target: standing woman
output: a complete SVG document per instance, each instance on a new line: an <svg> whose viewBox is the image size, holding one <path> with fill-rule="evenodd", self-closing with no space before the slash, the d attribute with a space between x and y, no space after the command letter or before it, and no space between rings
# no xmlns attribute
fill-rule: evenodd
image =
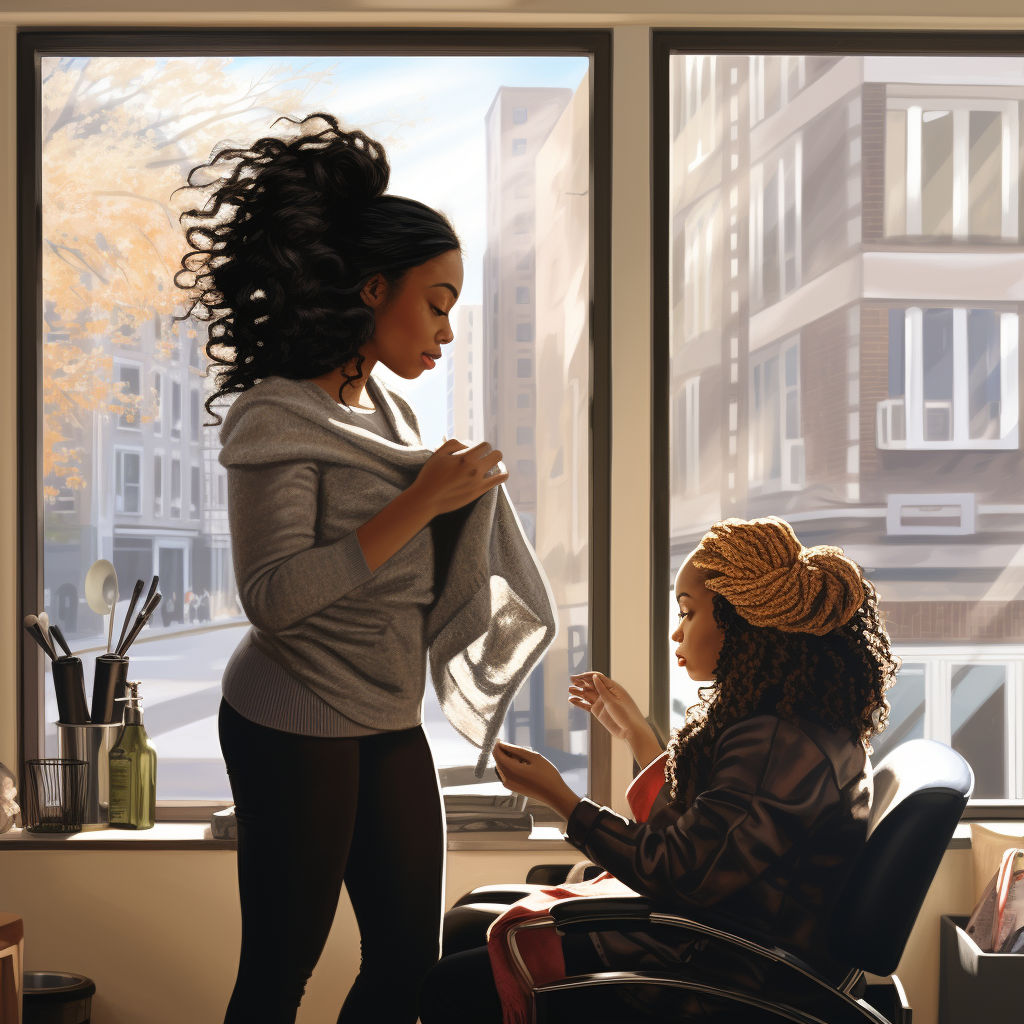
<svg viewBox="0 0 1024 1024"><path fill-rule="evenodd" d="M228 471L229 520L238 597L252 625L225 667L219 737L236 806L242 935L239 971L225 1021L291 1023L332 925L343 878L360 928L362 964L338 1021L414 1024L419 981L438 956L443 893L445 833L438 779L421 723L430 610L436 599L432 519L473 503L506 479L498 452L448 441L433 453L423 447L412 408L370 372L378 361L406 380L432 369L453 336L448 316L464 284L460 242L444 215L414 200L384 194L390 170L383 148L360 131L344 132L330 114L305 117L296 139L262 138L247 149L222 151L207 166L235 160L231 175L214 183L206 209L189 211L188 246L180 278L211 327L207 352L220 371L206 411L221 396L235 396L221 431L221 461Z"/></svg>

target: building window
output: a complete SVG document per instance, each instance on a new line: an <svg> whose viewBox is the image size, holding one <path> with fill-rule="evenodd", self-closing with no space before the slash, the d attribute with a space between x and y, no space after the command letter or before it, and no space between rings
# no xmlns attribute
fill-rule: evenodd
<svg viewBox="0 0 1024 1024"><path fill-rule="evenodd" d="M523 476L532 476L535 471L535 464L533 460L517 460L517 473Z"/></svg>
<svg viewBox="0 0 1024 1024"><path fill-rule="evenodd" d="M890 237L924 236L965 240L969 238L1018 238L1018 146L1019 126L1018 101L1006 99L955 98L935 99L891 97L887 99L885 157L885 234Z"/></svg>
<svg viewBox="0 0 1024 1024"><path fill-rule="evenodd" d="M527 409L532 407L532 395L528 392L518 392L516 398L516 405L518 409Z"/></svg>
<svg viewBox="0 0 1024 1024"><path fill-rule="evenodd" d="M123 449L115 449L115 512L130 514L141 514L141 452Z"/></svg>
<svg viewBox="0 0 1024 1024"><path fill-rule="evenodd" d="M226 475L222 473L218 473L217 478L217 507L222 508L227 506L226 491Z"/></svg>
<svg viewBox="0 0 1024 1024"><path fill-rule="evenodd" d="M530 287L520 286L516 288L516 304L530 304Z"/></svg>
<svg viewBox="0 0 1024 1024"><path fill-rule="evenodd" d="M171 476L170 485L171 489L170 512L170 519L181 519L181 496L182 485L180 456L172 453L170 469Z"/></svg>
<svg viewBox="0 0 1024 1024"><path fill-rule="evenodd" d="M515 260L515 268L516 272L522 272L527 273L533 270L532 261L532 254L530 250L521 250L516 253Z"/></svg>
<svg viewBox="0 0 1024 1024"><path fill-rule="evenodd" d="M674 474L674 485L686 498L700 493L700 376L687 379L677 397L673 407L674 421L670 426Z"/></svg>
<svg viewBox="0 0 1024 1024"><path fill-rule="evenodd" d="M163 457L162 453L155 453L153 459L153 516L158 517L163 516L163 478L162 473Z"/></svg>
<svg viewBox="0 0 1024 1024"><path fill-rule="evenodd" d="M514 215L513 222L513 229L515 234L524 234L529 233L531 226L532 218L530 213L522 212Z"/></svg>
<svg viewBox="0 0 1024 1024"><path fill-rule="evenodd" d="M512 156L518 156L526 154L527 139L523 138L516 138L512 140Z"/></svg>
<svg viewBox="0 0 1024 1024"><path fill-rule="evenodd" d="M751 258L752 296L758 309L771 305L801 284L801 222L800 211L802 148L801 141L798 137L781 153L751 169Z"/></svg>
<svg viewBox="0 0 1024 1024"><path fill-rule="evenodd" d="M163 392L163 375L159 371L155 371L153 377L154 403L154 409L153 432L155 436L160 436L162 432ZM156 318L156 322L159 323L159 318Z"/></svg>
<svg viewBox="0 0 1024 1024"><path fill-rule="evenodd" d="M200 518L200 500L201 488L200 467L196 462L191 465L190 482L190 515L189 519L196 519Z"/></svg>
<svg viewBox="0 0 1024 1024"><path fill-rule="evenodd" d="M200 439L201 411L200 392L198 388L192 388L190 392L190 441L197 444Z"/></svg>
<svg viewBox="0 0 1024 1024"><path fill-rule="evenodd" d="M686 55L685 63L686 89L680 111L681 128L685 131L685 161L687 170L694 170L716 148L716 95L715 80L718 57L712 55Z"/></svg>
<svg viewBox="0 0 1024 1024"><path fill-rule="evenodd" d="M888 397L876 406L876 445L882 449L975 448L1018 448L1018 394L1017 381L1018 313L979 308L947 307L931 308L912 307L888 310Z"/></svg>
<svg viewBox="0 0 1024 1024"><path fill-rule="evenodd" d="M175 439L181 439L182 421L182 388L180 382L172 381L172 399L170 436Z"/></svg>
<svg viewBox="0 0 1024 1024"><path fill-rule="evenodd" d="M524 124L527 120L527 108L522 106L518 107L513 107L512 114L512 124Z"/></svg>
<svg viewBox="0 0 1024 1024"><path fill-rule="evenodd" d="M64 486L58 487L58 492L51 507L51 511L59 513L74 513L77 509L77 493L74 489Z"/></svg>
<svg viewBox="0 0 1024 1024"><path fill-rule="evenodd" d="M517 361L517 378L530 378L532 371L532 361L529 359L519 358Z"/></svg>
<svg viewBox="0 0 1024 1024"><path fill-rule="evenodd" d="M533 426L518 426L516 429L517 441L517 445L522 446L533 445Z"/></svg>
<svg viewBox="0 0 1024 1024"><path fill-rule="evenodd" d="M700 206L687 218L685 226L684 273L684 300L683 319L685 340L692 340L719 323L717 306L719 298L715 260L718 253L718 225L719 203L717 196Z"/></svg>
<svg viewBox="0 0 1024 1024"><path fill-rule="evenodd" d="M531 343L534 339L534 332L532 322L522 322L516 324L516 341L519 343Z"/></svg>
<svg viewBox="0 0 1024 1024"><path fill-rule="evenodd" d="M1018 767L1024 754L1024 731L1014 727L1016 693L1024 680L1024 648L1014 645L1000 645L998 650L988 647L949 647L939 656L928 648L893 645L893 651L903 659L897 683L887 694L891 707L887 728L872 740L875 763L897 746L912 738L930 738L954 747L970 764L975 774L974 799L1003 800L1024 798L1024 779Z"/></svg>
<svg viewBox="0 0 1024 1024"><path fill-rule="evenodd" d="M759 353L751 359L749 410L750 419L748 480L751 486L774 490L796 490L804 487L804 443L801 431L799 345L798 339L791 339L767 353Z"/></svg>
<svg viewBox="0 0 1024 1024"><path fill-rule="evenodd" d="M118 420L118 426L123 429L141 430L141 420L138 399L141 394L141 368L137 365L122 363L117 363L118 380L122 383L121 394L135 399L133 405L120 414Z"/></svg>

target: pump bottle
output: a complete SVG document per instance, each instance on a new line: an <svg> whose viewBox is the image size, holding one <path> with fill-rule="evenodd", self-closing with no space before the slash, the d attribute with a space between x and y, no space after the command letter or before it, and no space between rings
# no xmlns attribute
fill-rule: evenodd
<svg viewBox="0 0 1024 1024"><path fill-rule="evenodd" d="M138 693L139 682L126 681L127 697L117 699L125 701L122 731L114 747L109 754L109 823L112 828L133 829L147 829L153 827L155 819L157 755L143 726L143 714L140 704L141 698Z"/></svg>

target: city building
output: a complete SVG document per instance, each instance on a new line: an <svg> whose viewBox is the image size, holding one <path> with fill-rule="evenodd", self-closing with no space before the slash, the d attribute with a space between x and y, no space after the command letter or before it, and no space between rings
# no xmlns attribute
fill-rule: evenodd
<svg viewBox="0 0 1024 1024"><path fill-rule="evenodd" d="M1022 90L1020 58L845 56L675 56L672 107L671 561L673 572L710 523L725 516L781 515L793 524L804 544L840 544L878 587L889 634L904 663L889 730L874 744L878 753L913 735L929 735L960 748L976 770L978 798L1023 796L1024 718L1020 691L1024 662L1024 570L1014 564L1024 529L1024 499L1018 429L1018 327L1024 266L1019 198Z"/></svg>
<svg viewBox="0 0 1024 1024"><path fill-rule="evenodd" d="M484 374L482 306L478 305L459 306L453 343L445 347L447 434L448 438L456 438L471 446L486 440L484 433Z"/></svg>
<svg viewBox="0 0 1024 1024"><path fill-rule="evenodd" d="M536 156L572 95L569 89L500 87L485 117L487 164L487 246L483 268L486 439L502 450L510 476L507 486L530 540L534 541L537 482L535 438L536 380L535 324Z"/></svg>
<svg viewBox="0 0 1024 1024"><path fill-rule="evenodd" d="M46 482L57 493L44 511L48 550L44 566L44 602L51 618L71 637L102 633L103 617L90 610L84 596L84 577L92 562L102 557L112 562L118 575L122 601L128 601L135 580L158 574L163 601L152 622L155 627L190 621L185 595L209 593L209 617L238 615L227 527L226 471L217 464L218 428L204 427L207 387L201 325L154 315L136 333L93 338L112 359L113 382L123 382L123 393L142 397L137 413L119 414L84 405L63 423L65 441L79 450L80 488L67 487L55 476ZM48 333L46 341L67 340L62 334Z"/></svg>

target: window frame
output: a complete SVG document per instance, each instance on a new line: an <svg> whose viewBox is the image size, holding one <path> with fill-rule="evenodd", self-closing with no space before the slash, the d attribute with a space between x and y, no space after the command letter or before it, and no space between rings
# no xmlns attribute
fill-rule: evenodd
<svg viewBox="0 0 1024 1024"><path fill-rule="evenodd" d="M670 403L672 267L672 187L670 164L674 132L670 61L673 54L878 55L906 53L944 55L990 54L1019 57L1024 51L1024 32L966 31L955 35L939 32L835 31L780 30L776 31L653 29L651 52L651 218L652 264L651 311L651 490L650 523L651 547L649 665L649 722L664 740L670 733L670 689L669 646L663 625L669 621L671 581L668 577L670 561ZM970 801L964 820L1024 819L1024 799L1014 802ZM741 362L738 379L743 382L750 371Z"/></svg>
<svg viewBox="0 0 1024 1024"><path fill-rule="evenodd" d="M42 363L40 286L41 278L41 173L39 60L52 54L183 55L187 54L360 56L401 55L496 55L588 56L590 60L590 292L591 408L611 407L611 193L612 29L397 29L237 30L219 27L206 32L201 41L181 30L32 31L19 34L17 63L18 353L18 538L17 597L19 617L40 607L43 591ZM611 418L591 416L590 439L589 582L590 662L595 667L610 663ZM43 753L43 658L20 644L17 652L19 765ZM587 793L599 803L611 803L611 739L603 729L590 730ZM208 817L211 804L200 802L168 806L158 803L158 818L201 820ZM161 413L168 412L172 372L164 373ZM179 332L171 366L181 366ZM173 437L169 415L168 419L167 440ZM166 493L165 518L170 511Z"/></svg>

